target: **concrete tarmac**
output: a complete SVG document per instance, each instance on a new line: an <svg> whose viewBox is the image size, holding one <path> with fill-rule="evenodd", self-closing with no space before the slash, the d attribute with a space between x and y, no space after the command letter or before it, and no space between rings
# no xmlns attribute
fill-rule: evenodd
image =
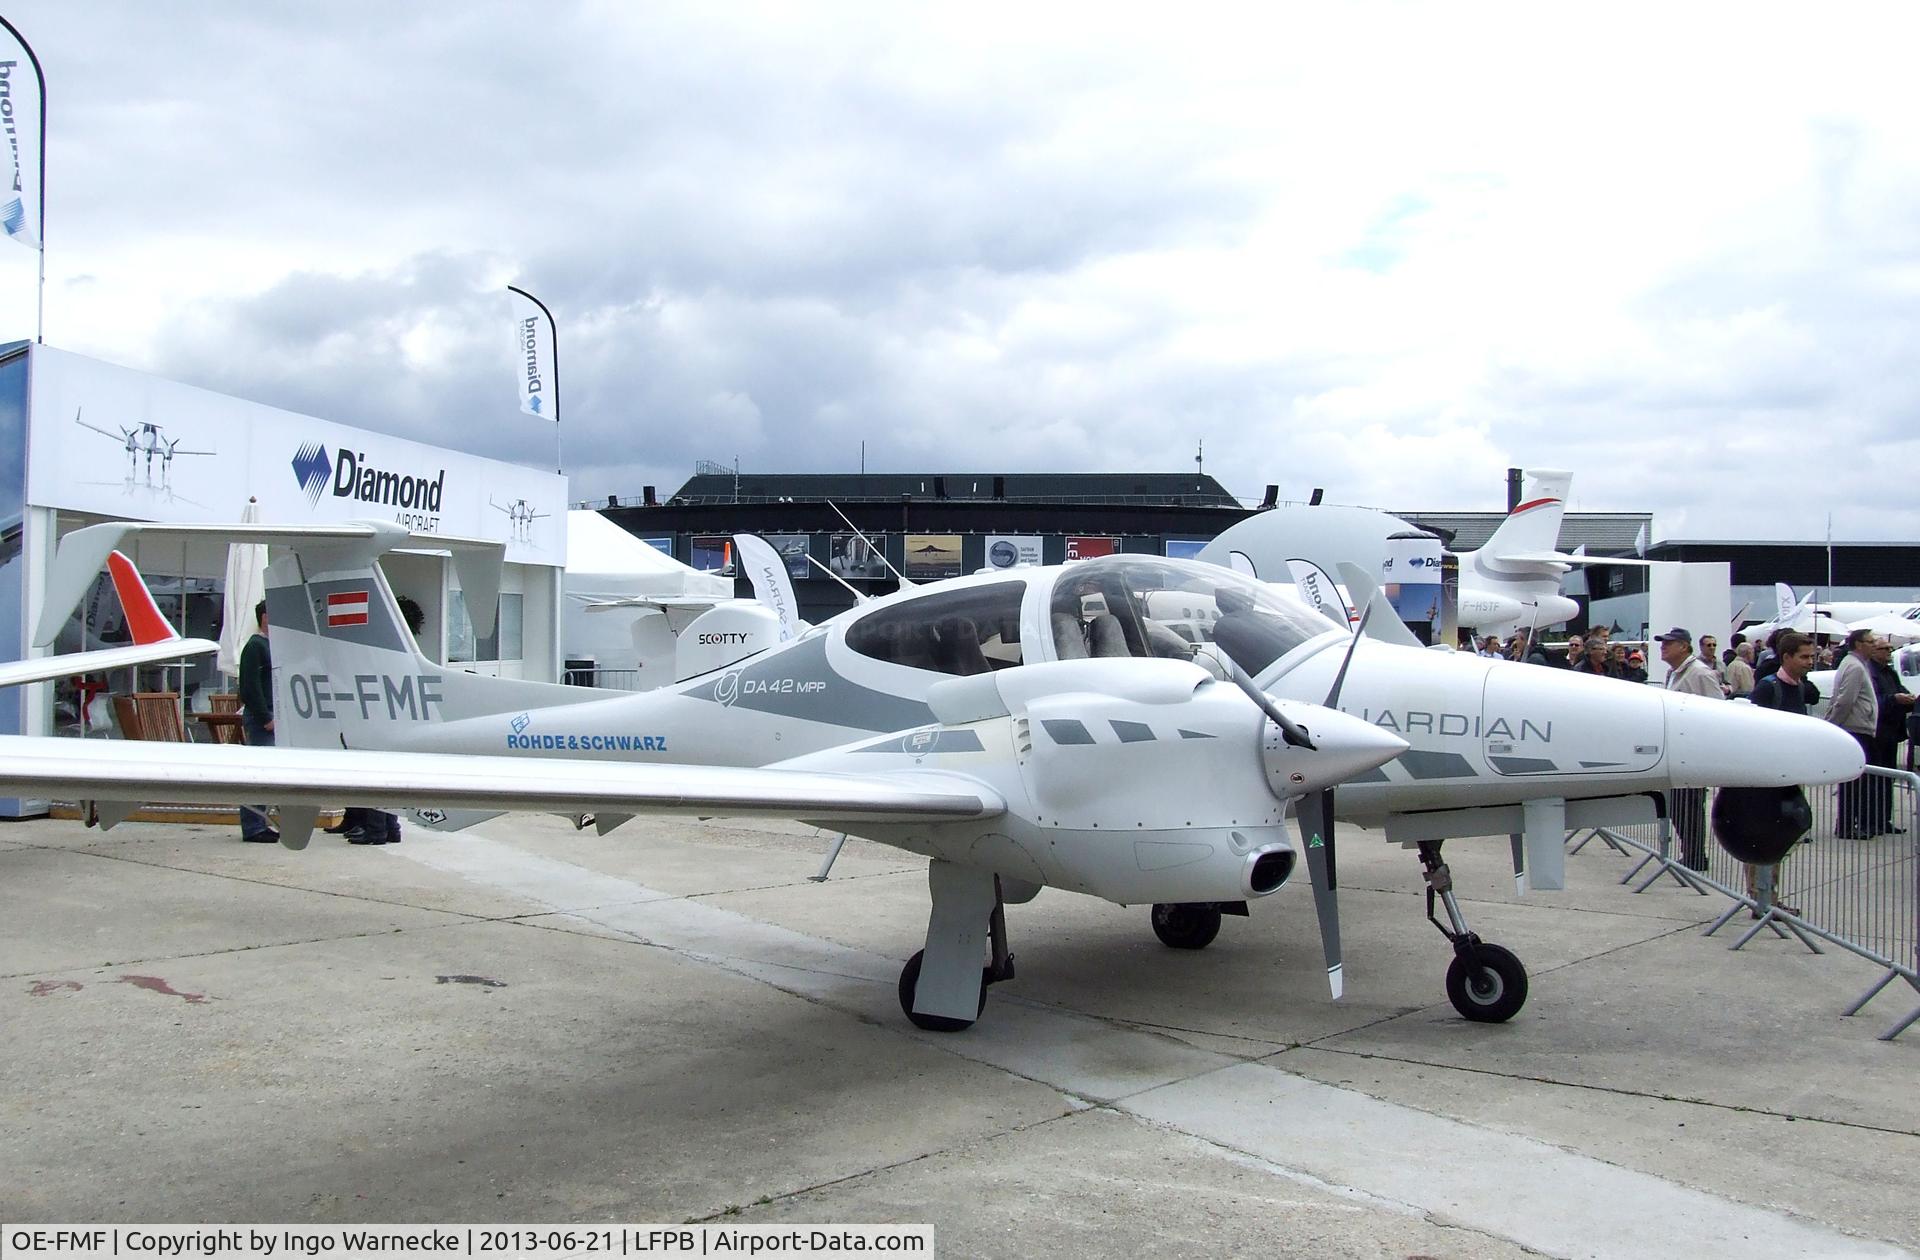
<svg viewBox="0 0 1920 1260"><path fill-rule="evenodd" d="M1377 1257L1899 1255L1920 1247L1920 1031L1891 1044L1874 1037L1914 1000L1904 985L1852 1020L1838 1013L1878 973L1856 957L1763 937L1737 954L1699 932L1724 906L1669 885L1637 896L1616 884L1627 863L1595 844L1570 859L1568 891L1514 896L1504 840L1452 842L1447 853L1476 931L1518 953L1533 976L1530 1002L1509 1025L1462 1021L1444 998L1445 941L1425 922L1416 861L1356 828L1340 836L1348 993L1330 1002L1304 880L1231 920L1207 951L1169 951L1152 937L1146 913L1053 891L1007 912L1019 976L992 990L983 1019L961 1035L919 1033L900 1014L894 982L926 930L925 862L852 840L827 884L808 883L829 837L802 826L638 820L603 838L548 817L508 816L454 837L410 829L402 845L358 848L321 836L305 854L239 843L233 829L127 823L108 833L50 820L0 827L0 1219L16 1221L932 1221L943 1256L1101 1256L1175 1247L1190 1254Z"/></svg>

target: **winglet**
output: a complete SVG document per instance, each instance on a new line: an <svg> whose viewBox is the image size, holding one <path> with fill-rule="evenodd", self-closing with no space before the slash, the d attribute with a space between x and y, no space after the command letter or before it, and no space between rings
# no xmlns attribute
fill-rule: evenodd
<svg viewBox="0 0 1920 1260"><path fill-rule="evenodd" d="M109 553L108 568L134 643L144 645L175 640L181 637L164 616L131 560L119 550Z"/></svg>

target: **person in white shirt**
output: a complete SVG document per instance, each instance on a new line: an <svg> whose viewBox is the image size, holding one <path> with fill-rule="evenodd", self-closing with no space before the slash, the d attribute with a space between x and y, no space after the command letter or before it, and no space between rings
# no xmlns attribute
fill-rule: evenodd
<svg viewBox="0 0 1920 1260"><path fill-rule="evenodd" d="M1724 698L1718 678L1694 652L1691 633L1684 628L1676 627L1656 637L1662 658L1669 670L1664 684L1666 690L1716 699ZM1669 815L1680 838L1682 863L1694 871L1704 871L1708 868L1706 843L1705 788L1675 788L1668 793Z"/></svg>
<svg viewBox="0 0 1920 1260"><path fill-rule="evenodd" d="M1846 638L1847 653L1840 663L1834 683L1826 719L1845 730L1858 741L1869 765L1874 762L1879 706L1869 663L1876 649L1876 639L1870 630L1852 630ZM1874 834L1864 772L1861 778L1840 787L1835 835L1842 838L1867 838Z"/></svg>

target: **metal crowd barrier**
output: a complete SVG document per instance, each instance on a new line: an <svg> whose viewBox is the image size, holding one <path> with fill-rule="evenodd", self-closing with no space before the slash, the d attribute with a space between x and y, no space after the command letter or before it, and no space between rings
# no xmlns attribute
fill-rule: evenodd
<svg viewBox="0 0 1920 1260"><path fill-rule="evenodd" d="M1777 868L1747 867L1711 839L1710 824L1700 852L1687 853L1674 820L1573 832L1568 836L1571 853L1597 841L1621 854L1641 858L1620 880L1639 894L1668 879L1705 897L1718 893L1732 902L1704 934L1712 936L1746 911L1753 921L1731 947L1739 950L1763 931L1797 939L1817 954L1823 941L1856 954L1885 969L1881 977L1842 1013L1855 1015L1898 978L1920 994L1920 774L1871 767L1856 784L1805 789L1814 825ZM1879 1036L1890 1041L1920 1020L1919 1006ZM1704 802L1710 820L1711 793Z"/></svg>

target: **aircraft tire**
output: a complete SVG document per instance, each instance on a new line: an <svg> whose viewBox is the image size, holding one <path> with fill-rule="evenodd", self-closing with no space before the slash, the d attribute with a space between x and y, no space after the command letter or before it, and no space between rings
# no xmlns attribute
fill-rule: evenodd
<svg viewBox="0 0 1920 1260"><path fill-rule="evenodd" d="M1215 906L1200 903L1157 903L1152 906L1151 921L1153 930L1162 943L1173 949L1202 950L1214 941L1221 928L1222 914Z"/></svg>
<svg viewBox="0 0 1920 1260"><path fill-rule="evenodd" d="M976 1020L917 1013L914 1009L914 1001L925 950L916 952L903 967L898 984L899 999L903 1012L915 1026L928 1031L945 1032L959 1032L970 1028ZM989 980L988 969L983 967L982 984L976 1016L984 1010Z"/></svg>
<svg viewBox="0 0 1920 1260"><path fill-rule="evenodd" d="M1508 1021L1522 1008L1528 995L1528 976L1522 964L1512 952L1498 945L1481 943L1467 956L1456 955L1447 969L1446 988L1450 1001L1461 1015L1470 1021L1496 1023Z"/></svg>

